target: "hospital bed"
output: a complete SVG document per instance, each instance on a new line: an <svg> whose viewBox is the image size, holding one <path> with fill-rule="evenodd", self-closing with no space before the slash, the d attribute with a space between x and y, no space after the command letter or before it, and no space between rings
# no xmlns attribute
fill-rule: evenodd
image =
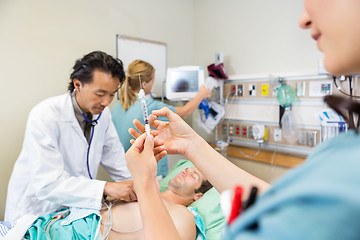
<svg viewBox="0 0 360 240"><path fill-rule="evenodd" d="M226 222L220 206L220 195L217 190L213 187L208 191L198 200L190 205L190 207L196 207L198 212L203 219L205 226L206 236L208 240L217 240L221 239L221 235ZM195 166L188 160L179 160L169 171L166 177L160 180L160 191L163 191L167 189L168 183L171 179L181 172L183 169Z"/></svg>
<svg viewBox="0 0 360 240"><path fill-rule="evenodd" d="M205 233L208 240L217 240L221 239L221 235L225 224L225 219L222 213L220 205L220 195L215 188L211 188L210 190L205 193L203 197L198 200L190 205L190 207L195 207L197 211L201 216L205 225ZM179 160L169 171L166 177L159 181L160 185L160 191L163 191L167 189L168 183L171 179L181 172L183 169L195 166L188 160ZM30 227L32 222L38 217L30 215L28 216L26 215L18 221L16 234L13 233L12 238L16 236L16 239L21 239L21 235L20 232L24 232ZM7 235L5 239L9 239ZM1 230L1 223L0 225L0 232Z"/></svg>

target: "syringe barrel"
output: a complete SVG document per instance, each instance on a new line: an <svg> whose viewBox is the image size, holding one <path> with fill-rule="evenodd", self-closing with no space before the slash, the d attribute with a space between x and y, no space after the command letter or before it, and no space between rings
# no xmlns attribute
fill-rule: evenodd
<svg viewBox="0 0 360 240"><path fill-rule="evenodd" d="M145 99L143 99L142 101L141 99L142 114L143 114L144 122L148 122L148 115L146 103Z"/></svg>

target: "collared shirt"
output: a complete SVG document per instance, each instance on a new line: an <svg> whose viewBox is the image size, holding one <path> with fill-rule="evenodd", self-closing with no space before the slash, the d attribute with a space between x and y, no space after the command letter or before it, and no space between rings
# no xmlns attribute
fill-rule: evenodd
<svg viewBox="0 0 360 240"><path fill-rule="evenodd" d="M91 126L91 124L87 122L83 116L80 108L76 100L75 96L75 92L74 90L71 94L71 98L73 107L75 114L75 116L88 142L89 142L90 138ZM92 120L92 114L90 113L85 113L85 114L87 118Z"/></svg>

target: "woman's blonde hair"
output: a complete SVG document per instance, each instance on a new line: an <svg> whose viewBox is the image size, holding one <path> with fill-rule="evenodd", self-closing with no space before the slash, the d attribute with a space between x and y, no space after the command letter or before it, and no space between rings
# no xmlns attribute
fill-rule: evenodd
<svg viewBox="0 0 360 240"><path fill-rule="evenodd" d="M129 64L125 80L120 89L119 99L121 104L123 107L124 111L128 110L133 103L138 99L135 92L139 90L140 86L140 82L139 77L140 76L142 82L150 82L154 75L155 70L151 64L145 61L141 60L136 60Z"/></svg>

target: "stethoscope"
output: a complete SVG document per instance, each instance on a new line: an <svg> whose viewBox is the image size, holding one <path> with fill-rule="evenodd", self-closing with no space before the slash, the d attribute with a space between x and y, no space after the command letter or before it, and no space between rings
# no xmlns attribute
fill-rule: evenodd
<svg viewBox="0 0 360 240"><path fill-rule="evenodd" d="M81 113L87 123L91 124L91 133L88 147L87 152L87 168L88 174L91 180L92 179L94 178L91 175L89 165L89 154L91 145L94 132L94 128L98 123L98 121L102 113L99 114L96 120L91 120L86 117L84 113Z"/></svg>

